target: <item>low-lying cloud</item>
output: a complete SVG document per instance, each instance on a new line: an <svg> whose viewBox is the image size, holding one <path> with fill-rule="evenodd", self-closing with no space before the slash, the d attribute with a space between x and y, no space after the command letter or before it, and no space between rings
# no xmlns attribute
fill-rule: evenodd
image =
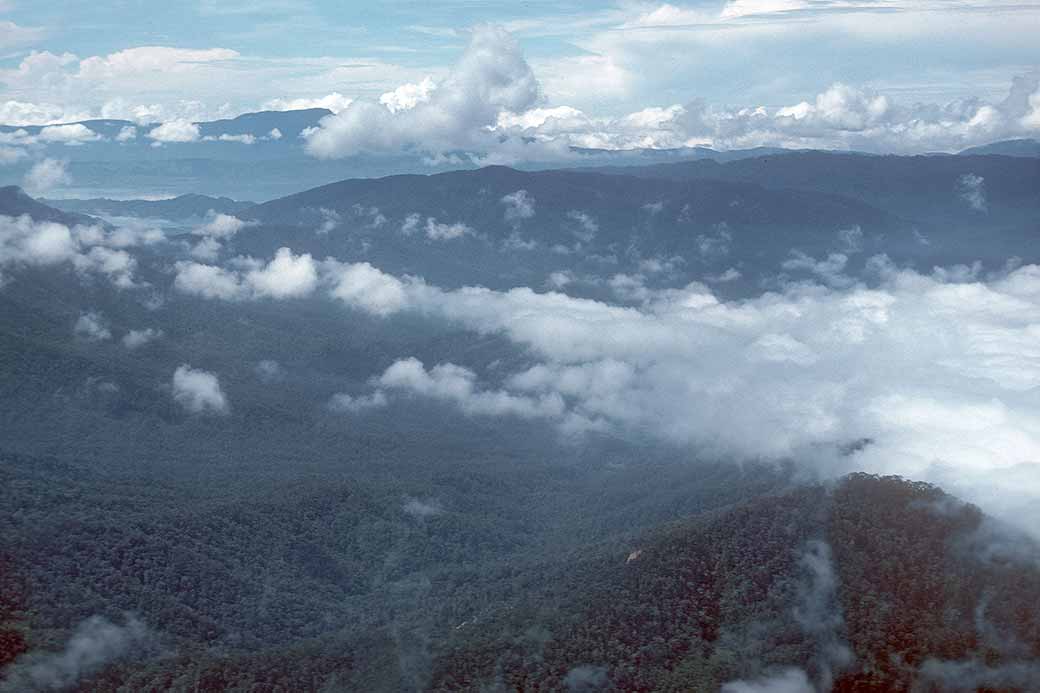
<svg viewBox="0 0 1040 693"><path fill-rule="evenodd" d="M93 616L78 626L61 651L48 653L38 652L24 656L14 663L0 686L1 691L62 690L72 687L83 678L96 673L112 662L125 658L153 645L155 635L136 617L128 616L124 624L120 625L100 616Z"/></svg>
<svg viewBox="0 0 1040 693"><path fill-rule="evenodd" d="M215 414L220 415L227 414L229 410L228 400L221 387L218 377L214 373L200 369L196 369L187 364L183 364L175 370L172 382L173 399L191 414Z"/></svg>
<svg viewBox="0 0 1040 693"><path fill-rule="evenodd" d="M405 353L383 374L373 374L373 387L389 395L409 394L451 403L467 414L536 417L557 423L563 431L613 430L644 434L691 447L703 454L741 459L796 459L836 474L857 469L935 480L973 500L1001 499L1000 511L1023 523L1040 495L1040 410L1033 395L1040 384L1040 356L1034 346L1040 331L1040 266L1030 265L980 279L977 272L939 271L926 275L893 266L883 255L868 262L869 285L841 274L836 260L814 280L791 282L781 290L743 301L722 302L705 284L693 283L678 289L640 289L626 306L523 288L501 291L477 287L444 290L413 277L395 277L367 263L316 262L318 277L300 284L311 293L323 286L329 296L350 307L383 317L406 311L454 323L479 333L503 335L528 352L534 364L490 379L457 363L425 364ZM227 289L196 292L215 298L240 299L249 275L211 267L212 279L226 281ZM872 441L848 454L849 441ZM186 289L186 272L178 275L178 288ZM283 265L296 256L282 248Z"/></svg>
<svg viewBox="0 0 1040 693"><path fill-rule="evenodd" d="M13 277L12 270L27 267L46 267L67 264L83 275L102 275L119 288L131 288L139 286L134 277L137 261L124 248L157 242L162 239L161 233L151 229L124 229L108 230L95 226L68 226L57 222L35 221L26 215L17 218L0 216L0 287Z"/></svg>

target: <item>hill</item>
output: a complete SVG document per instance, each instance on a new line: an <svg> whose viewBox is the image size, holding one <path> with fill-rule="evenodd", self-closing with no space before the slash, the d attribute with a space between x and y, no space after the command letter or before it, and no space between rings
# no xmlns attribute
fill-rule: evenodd
<svg viewBox="0 0 1040 693"><path fill-rule="evenodd" d="M79 224L87 225L101 223L96 219L75 210L64 211L37 200L28 195L18 186L0 187L0 216L16 217L27 215L37 221L55 222L71 226Z"/></svg>

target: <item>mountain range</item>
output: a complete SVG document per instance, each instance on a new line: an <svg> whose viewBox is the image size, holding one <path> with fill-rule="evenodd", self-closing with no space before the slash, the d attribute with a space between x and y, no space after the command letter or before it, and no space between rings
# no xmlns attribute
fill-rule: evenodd
<svg viewBox="0 0 1040 693"><path fill-rule="evenodd" d="M685 345L670 332L654 343L671 300L680 321L704 307L695 348L756 318L809 311L819 296L878 307L884 272L917 270L918 286L945 267L968 287L942 306L951 311L989 273L1008 272L1007 257L1035 264L1040 202L1040 160L998 155L899 157L772 151L746 159L685 161L644 166L528 171L499 166L431 174L341 180L255 204L211 194L159 200L36 200L14 186L0 191L0 508L0 573L0 690L727 691L1028 691L1040 688L1040 549L1033 538L931 484L890 475L829 473L812 464L822 445L774 460L655 436L652 422L627 428L591 425L577 439L538 413L571 404L563 398L522 399L505 385L542 372L547 333L573 363L584 357L577 329L606 309L619 320L650 316L634 337L606 326L604 341L661 362ZM823 356L805 357L771 331L755 362L727 352L693 375L770 360L818 373ZM600 371L559 375L571 401L586 387L609 410L612 386L629 378L622 362L604 358ZM850 465L877 440L839 437L833 457ZM1009 413L979 406L949 415L964 430ZM831 342L835 351L852 350L860 334L839 312L823 325L850 339ZM988 324L975 334L991 364L1002 367L999 330ZM411 378L411 394L392 392L394 371ZM543 306L561 311L554 321L526 323ZM811 406L796 410L807 428L823 420ZM346 276L362 278L362 289L337 296ZM1025 315L1022 300L1001 304L1001 315ZM728 323L710 313L724 301L737 319ZM720 398L745 374L711 384ZM416 310L381 310L411 299Z"/></svg>

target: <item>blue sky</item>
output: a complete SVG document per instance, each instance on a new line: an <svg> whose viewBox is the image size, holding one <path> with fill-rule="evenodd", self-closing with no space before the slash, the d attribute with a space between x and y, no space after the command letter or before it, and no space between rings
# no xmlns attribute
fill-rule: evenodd
<svg viewBox="0 0 1040 693"><path fill-rule="evenodd" d="M877 94L907 108L920 103L963 110L972 98L999 106L1017 75L1034 79L1040 60L1035 44L1040 22L1040 4L1007 0L709 0L698 2L418 2L357 3L322 0L204 0L180 2L69 0L59 3L0 0L0 121L36 124L99 116L158 121L174 118L207 119L282 104L346 104L351 100L374 99L402 85L446 80L472 40L472 28L491 23L511 34L540 85L535 108L573 108L590 118L615 120L653 108L706 104L730 112L763 107L771 111L813 103L836 85L854 89L866 103ZM1030 111L1009 115L1019 125L987 128L990 135L1029 134L1020 122Z"/></svg>

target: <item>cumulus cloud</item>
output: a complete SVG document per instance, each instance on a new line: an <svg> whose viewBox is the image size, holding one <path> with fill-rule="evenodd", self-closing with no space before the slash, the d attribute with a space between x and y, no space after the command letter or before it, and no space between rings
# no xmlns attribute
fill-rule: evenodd
<svg viewBox="0 0 1040 693"><path fill-rule="evenodd" d="M162 143L185 143L198 141L200 137L200 129L198 125L185 119L176 119L162 123L149 131L146 135L157 144Z"/></svg>
<svg viewBox="0 0 1040 693"><path fill-rule="evenodd" d="M38 136L39 141L49 143L60 143L68 145L77 145L101 139L100 135L82 124L72 124L56 125L42 128Z"/></svg>
<svg viewBox="0 0 1040 693"><path fill-rule="evenodd" d="M163 330L154 328L147 328L140 330L131 330L123 337L122 342L126 348L132 350L137 349L163 336Z"/></svg>
<svg viewBox="0 0 1040 693"><path fill-rule="evenodd" d="M223 249L223 242L229 239L246 227L252 225L252 222L246 222L234 216L216 212L210 210L202 224L191 230L192 235L203 237L191 249L192 256L199 260L208 261L215 261Z"/></svg>
<svg viewBox="0 0 1040 693"><path fill-rule="evenodd" d="M384 95L380 103L358 99L336 115L323 119L319 127L307 134L307 150L313 155L324 158L344 157L364 151L393 151L408 148L424 152L437 153L459 149L466 151L486 151L496 148L496 141L487 128L495 124L501 111L523 111L535 104L539 96L538 82L515 40L501 28L486 26L474 30L468 47L448 77L436 84L431 81L405 86Z"/></svg>
<svg viewBox="0 0 1040 693"><path fill-rule="evenodd" d="M501 390L483 390L478 387L476 374L466 368L450 363L439 364L427 370L421 361L413 357L394 362L384 373L374 380L380 387L414 394L455 403L466 414L488 416L511 415L523 418L558 418L564 415L565 407L562 398L555 393L532 396L518 395ZM569 419L568 424L575 425L577 421Z"/></svg>
<svg viewBox="0 0 1040 693"><path fill-rule="evenodd" d="M14 663L6 678L11 690L63 690L73 686L84 677L94 674L112 662L122 659L151 646L155 639L151 631L136 617L128 616L124 624L120 625L100 616L92 616L79 625L60 652L35 652L24 656Z"/></svg>
<svg viewBox="0 0 1040 693"><path fill-rule="evenodd" d="M221 213L215 213L211 210L208 215L206 221L201 225L191 231L195 235L224 239L229 238L248 225L248 223L234 216Z"/></svg>
<svg viewBox="0 0 1040 693"><path fill-rule="evenodd" d="M295 255L286 247L277 250L273 259L264 266L248 271L245 276L245 282L251 289L254 295L260 297L285 298L306 296L312 292L317 284L318 276L315 263L309 254Z"/></svg>
<svg viewBox="0 0 1040 693"><path fill-rule="evenodd" d="M230 269L218 266L186 261L176 262L174 287L183 293L224 300L243 300L265 298L277 299L303 297L312 293L318 282L318 266L309 254L294 255L289 248L278 248L272 259L266 263L250 258L237 258L238 269Z"/></svg>
<svg viewBox="0 0 1040 693"><path fill-rule="evenodd" d="M396 312L404 308L408 301L405 284L397 278L382 272L368 263L357 263L349 264L331 263L329 267L329 279L332 285L330 294L335 298L373 314L385 316Z"/></svg>
<svg viewBox="0 0 1040 693"><path fill-rule="evenodd" d="M57 187L71 184L71 178L67 172L68 161L50 158L46 158L35 163L26 174L23 180L24 187L29 191L35 194L45 193Z"/></svg>
<svg viewBox="0 0 1040 693"><path fill-rule="evenodd" d="M118 288L131 288L137 286L133 274L136 268L136 259L122 248L156 241L153 231L144 229L119 229L107 231L98 227L75 226L71 228L57 222L36 222L28 216L16 218L0 216L0 271L29 266L51 266L69 263L79 274L103 274ZM0 274L0 287L7 281L6 275Z"/></svg>
<svg viewBox="0 0 1040 693"><path fill-rule="evenodd" d="M107 321L98 312L90 311L81 314L74 324L73 331L75 335L89 341L104 341L110 339L112 335L110 330L107 325Z"/></svg>
<svg viewBox="0 0 1040 693"><path fill-rule="evenodd" d="M221 388L218 377L213 373L200 369L195 369L184 363L175 370L172 382L172 391L174 400L189 412L195 414L202 414L207 413L221 415L227 414L229 410L229 404L226 396Z"/></svg>
<svg viewBox="0 0 1040 693"><path fill-rule="evenodd" d="M379 99L380 103L393 113L409 110L420 104L429 101L432 94L437 86L431 77L427 77L417 84L404 84L389 92L382 94Z"/></svg>

